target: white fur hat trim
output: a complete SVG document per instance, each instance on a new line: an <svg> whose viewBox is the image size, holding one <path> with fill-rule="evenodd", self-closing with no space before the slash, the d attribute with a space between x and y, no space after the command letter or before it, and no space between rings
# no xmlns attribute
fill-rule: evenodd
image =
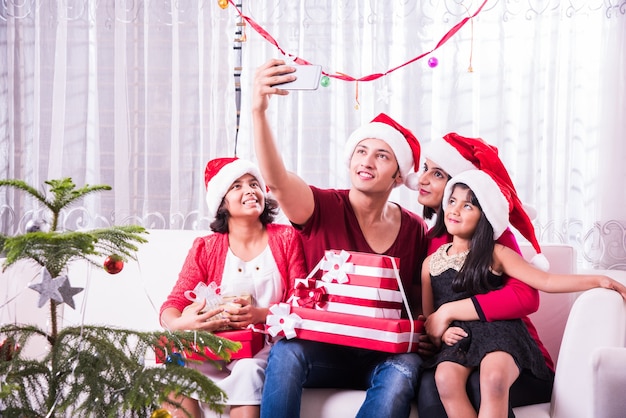
<svg viewBox="0 0 626 418"><path fill-rule="evenodd" d="M386 142L392 148L398 164L402 178L406 185L410 188L410 184L405 183L413 169L414 165L413 152L404 135L399 131L386 123L378 122L371 122L356 129L349 137L344 147L344 157L349 167L351 158L356 147L362 140L370 138L379 139Z"/></svg>
<svg viewBox="0 0 626 418"><path fill-rule="evenodd" d="M462 156L457 149L442 137L436 137L425 147L424 154L424 158L432 161L453 177L464 171L473 170L477 170L476 166Z"/></svg>

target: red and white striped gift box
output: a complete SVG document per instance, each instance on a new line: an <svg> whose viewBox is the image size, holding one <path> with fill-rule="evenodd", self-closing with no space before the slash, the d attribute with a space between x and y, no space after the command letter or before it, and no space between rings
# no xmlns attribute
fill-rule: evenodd
<svg viewBox="0 0 626 418"><path fill-rule="evenodd" d="M332 312L343 313L378 318L401 319L403 299L398 283L400 279L398 271L399 260L388 256L340 250L330 250L325 252L324 257L306 279L297 280L293 297L289 302L296 307L305 307ZM319 275L317 271L321 271L321 277L314 278Z"/></svg>
<svg viewBox="0 0 626 418"><path fill-rule="evenodd" d="M314 309L293 307L285 303L270 306L270 313L266 319L267 332L274 337L283 335L289 338L296 338L388 352L391 353L416 352L418 347L418 337L423 331L423 322L418 320L370 318L363 316L323 311Z"/></svg>

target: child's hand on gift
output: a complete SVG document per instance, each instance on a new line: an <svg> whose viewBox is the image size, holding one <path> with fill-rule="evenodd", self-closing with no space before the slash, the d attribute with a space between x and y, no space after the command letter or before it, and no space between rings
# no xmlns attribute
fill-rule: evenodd
<svg viewBox="0 0 626 418"><path fill-rule="evenodd" d="M268 312L268 308L257 308L251 304L249 298L236 298L224 306L225 307L224 311L226 316L230 319L229 327L236 329L243 329L252 324L264 323Z"/></svg>
<svg viewBox="0 0 626 418"><path fill-rule="evenodd" d="M225 317L223 307L220 307L206 311L204 311L206 301L204 300L200 302L195 302L187 306L182 312L180 317L175 320L171 325L173 329L186 330L200 330L212 332L226 328L229 324L229 319Z"/></svg>

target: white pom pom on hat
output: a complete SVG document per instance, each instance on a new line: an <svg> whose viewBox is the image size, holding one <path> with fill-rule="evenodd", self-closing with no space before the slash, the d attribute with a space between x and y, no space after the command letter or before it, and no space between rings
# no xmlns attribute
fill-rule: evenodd
<svg viewBox="0 0 626 418"><path fill-rule="evenodd" d="M358 143L365 139L371 138L383 140L392 148L398 163L401 175L405 185L413 190L418 190L419 172L419 167L421 147L417 139L411 131L401 125L386 114L382 113L377 116L369 123L357 128L349 137L344 147L344 157L349 165L353 153Z"/></svg>
<svg viewBox="0 0 626 418"><path fill-rule="evenodd" d="M505 183L501 181L498 176L486 170L469 170L456 175L447 183L444 193L443 206L446 207L455 185L462 182L471 189L478 200L483 212L494 229L494 240L498 239L510 224L514 227L531 243L537 254L532 258L531 263L546 272L549 268L549 263L545 256L541 253L541 249L536 237L533 225L528 215L525 211L515 191Z"/></svg>
<svg viewBox="0 0 626 418"><path fill-rule="evenodd" d="M223 199L233 182L245 174L250 174L255 177L263 191L268 191L259 169L256 165L249 161L235 157L215 158L208 162L205 171L206 201L208 206L210 222L213 222Z"/></svg>

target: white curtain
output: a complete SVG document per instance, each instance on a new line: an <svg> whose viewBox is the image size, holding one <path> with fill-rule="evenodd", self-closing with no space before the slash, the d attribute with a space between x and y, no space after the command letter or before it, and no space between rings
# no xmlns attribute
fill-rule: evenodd
<svg viewBox="0 0 626 418"><path fill-rule="evenodd" d="M69 177L77 184L110 184L113 191L91 196L63 216L63 229L88 228L111 224L138 223L150 228L207 229L203 167L210 158L236 155L253 160L250 114L250 92L255 69L271 57L282 57L281 50L322 66L327 74L344 74L357 79L390 70L434 49L430 54L372 81L354 82L331 78L329 87L272 98L269 111L286 164L312 184L324 187L348 187L348 176L342 152L348 133L383 111L411 129L425 146L433 137L453 131L466 136L479 136L497 146L523 201L537 209L536 228L541 241L571 243L578 246L581 262L603 267L626 268L626 163L626 144L621 135L626 131L626 3L614 0L487 1L482 11L436 49L446 32L476 12L484 1L330 0L237 0L222 10L217 0L4 0L0 5L0 178L20 178L37 187L47 179ZM0 233L22 233L28 220L46 217L37 203L7 189L0 189ZM397 189L393 199L421 214L414 191ZM256 32L250 22L258 24L277 45ZM427 65L432 56L439 60L436 66ZM248 22L237 13L235 2Z"/></svg>

